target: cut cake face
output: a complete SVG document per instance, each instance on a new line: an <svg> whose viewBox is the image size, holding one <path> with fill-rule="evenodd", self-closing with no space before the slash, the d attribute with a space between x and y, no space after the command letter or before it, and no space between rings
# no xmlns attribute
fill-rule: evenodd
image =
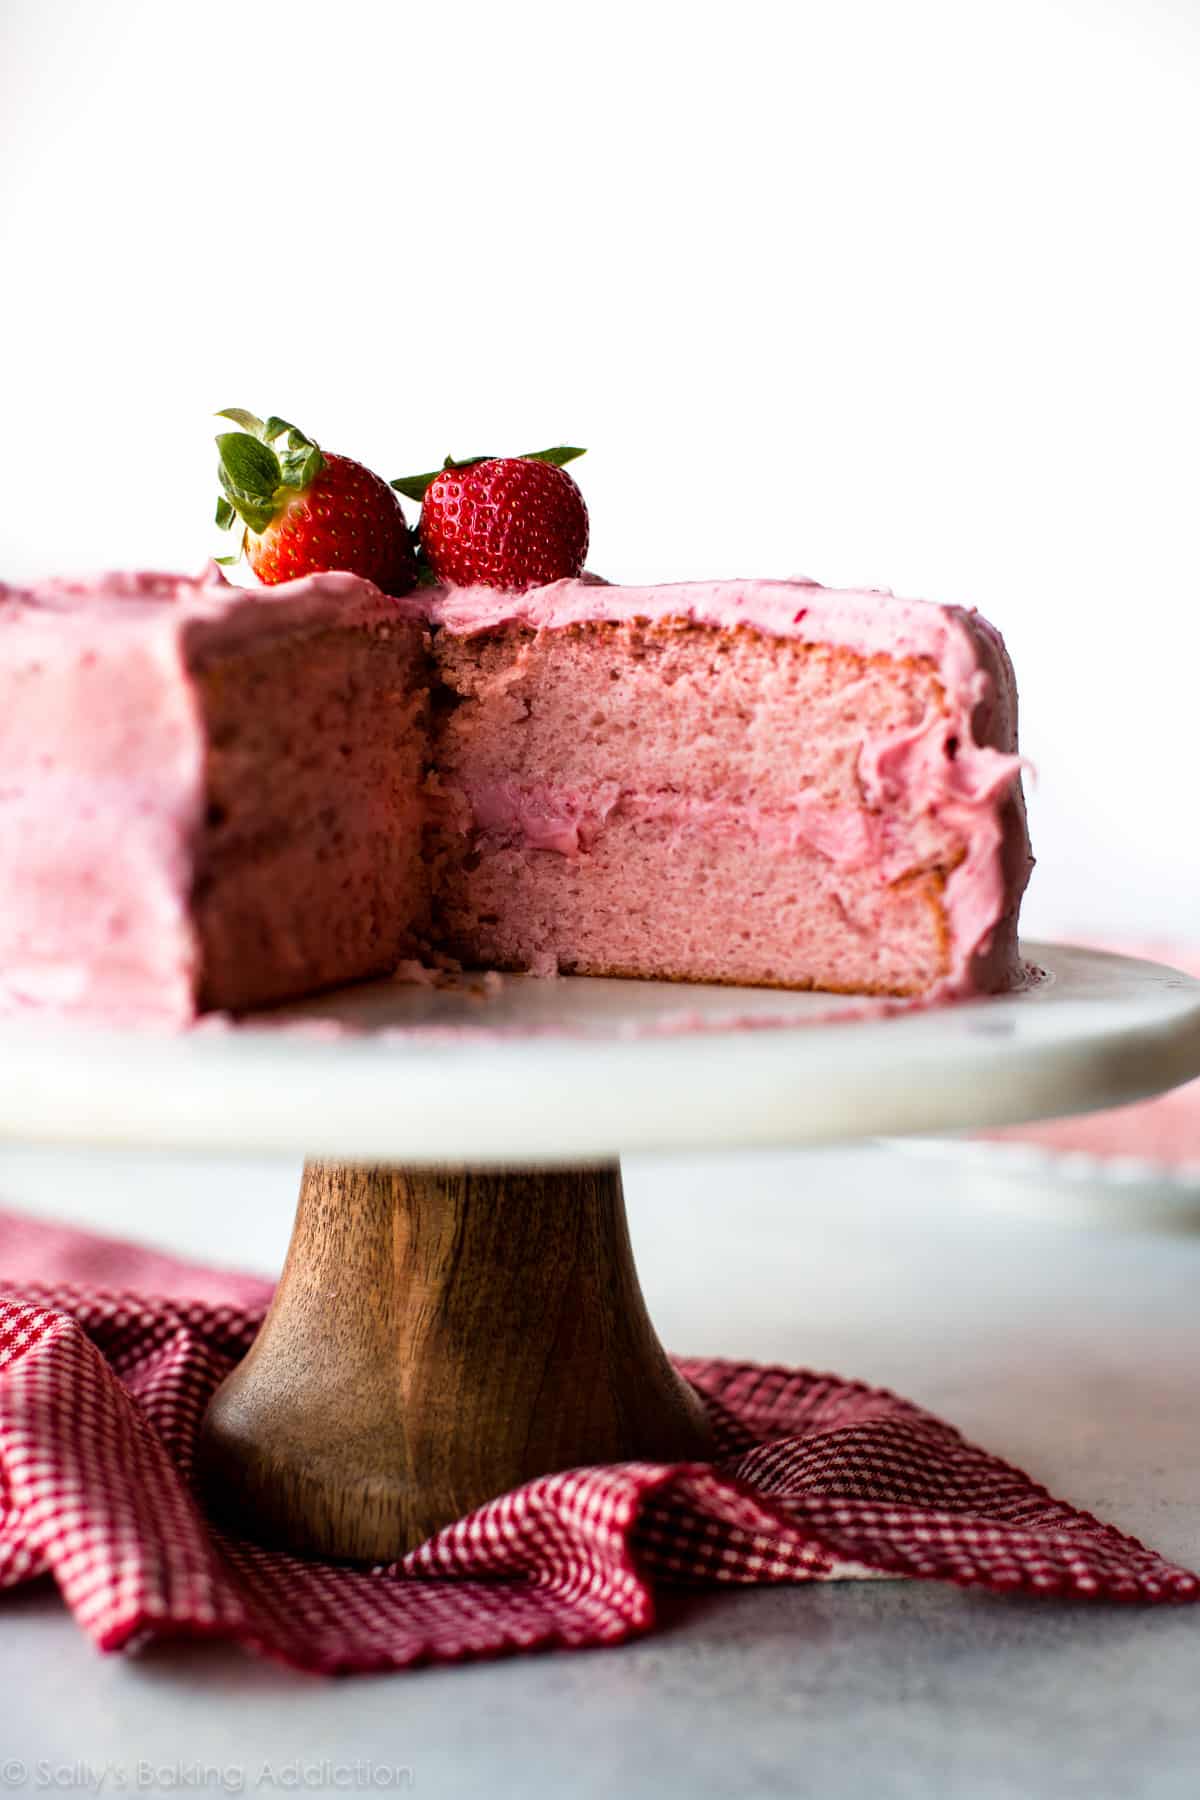
<svg viewBox="0 0 1200 1800"><path fill-rule="evenodd" d="M571 972L903 995L992 991L1018 975L1017 911L1030 866L1016 748L1016 685L999 637L977 616L880 594L834 593L800 582L731 582L636 589L566 581L517 599L481 589L450 592L434 603L437 673L453 698L434 705L434 759L444 812L434 831L434 923L448 948L463 960L512 969L549 963Z"/></svg>
<svg viewBox="0 0 1200 1800"><path fill-rule="evenodd" d="M518 597L484 589L432 590L398 603L350 575L321 575L269 589L235 590L221 579L133 576L0 592L0 994L10 1003L184 1020L205 1009L241 1011L387 971L421 950L442 949L468 964L912 996L995 991L1017 976L1016 914L1030 865L1016 749L1015 682L1000 639L978 616L880 594L839 594L800 582L727 582L636 589L569 580Z"/></svg>

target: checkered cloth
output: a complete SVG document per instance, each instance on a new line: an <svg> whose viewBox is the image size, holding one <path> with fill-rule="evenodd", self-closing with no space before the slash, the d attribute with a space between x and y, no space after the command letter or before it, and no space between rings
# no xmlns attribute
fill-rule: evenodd
<svg viewBox="0 0 1200 1800"><path fill-rule="evenodd" d="M51 1572L77 1621L103 1650L130 1649L165 1634L222 1637L311 1672L362 1672L546 1647L610 1645L652 1628L659 1585L789 1583L865 1574L930 1577L1001 1591L1148 1602L1196 1600L1200 1581L1115 1530L1055 1500L1020 1472L968 1444L951 1428L890 1393L828 1376L719 1360L678 1363L712 1410L721 1452L713 1465L626 1464L546 1476L477 1510L390 1567L349 1567L261 1549L218 1530L205 1519L190 1481L194 1440L209 1395L254 1339L271 1287L256 1278L191 1267L155 1253L0 1213L0 1589Z"/></svg>

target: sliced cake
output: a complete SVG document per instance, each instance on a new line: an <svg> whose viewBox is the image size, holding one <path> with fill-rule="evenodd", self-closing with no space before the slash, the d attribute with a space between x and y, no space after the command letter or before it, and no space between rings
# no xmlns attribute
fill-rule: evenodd
<svg viewBox="0 0 1200 1800"><path fill-rule="evenodd" d="M149 1014L180 1021L205 1008L241 1010L389 969L427 936L428 884L422 850L422 786L428 749L425 632L368 582L337 573L255 591L230 587L216 572L198 581L150 574L0 592L0 992L9 1005L44 1003L108 1015Z"/></svg>

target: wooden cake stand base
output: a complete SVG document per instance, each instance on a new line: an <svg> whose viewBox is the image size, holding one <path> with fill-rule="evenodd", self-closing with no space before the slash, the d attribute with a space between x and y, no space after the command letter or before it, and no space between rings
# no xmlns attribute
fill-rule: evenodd
<svg viewBox="0 0 1200 1800"><path fill-rule="evenodd" d="M535 1170L382 1167L312 1162L305 1167L292 1241L279 1287L257 1340L211 1401L201 1436L200 1471L207 1498L219 1515L256 1540L338 1557L390 1561L482 1503L536 1476L574 1466L633 1459L696 1459L712 1453L707 1421L698 1399L673 1371L647 1316L632 1256L617 1163Z"/></svg>

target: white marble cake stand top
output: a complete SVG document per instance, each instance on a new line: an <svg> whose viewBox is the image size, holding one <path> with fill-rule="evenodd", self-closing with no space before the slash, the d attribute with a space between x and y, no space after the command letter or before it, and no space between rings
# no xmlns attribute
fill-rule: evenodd
<svg viewBox="0 0 1200 1800"><path fill-rule="evenodd" d="M65 1026L27 1015L0 1024L0 1138L238 1152L290 1152L358 1160L477 1163L575 1162L633 1151L808 1143L1013 1122L1129 1101L1200 1075L1200 982L1158 965L1075 948L1033 943L1024 950L1049 978L1020 994L882 1016L828 996L606 980L505 978L491 994L470 980L447 988L383 982L345 990L289 1010L178 1034Z"/></svg>

